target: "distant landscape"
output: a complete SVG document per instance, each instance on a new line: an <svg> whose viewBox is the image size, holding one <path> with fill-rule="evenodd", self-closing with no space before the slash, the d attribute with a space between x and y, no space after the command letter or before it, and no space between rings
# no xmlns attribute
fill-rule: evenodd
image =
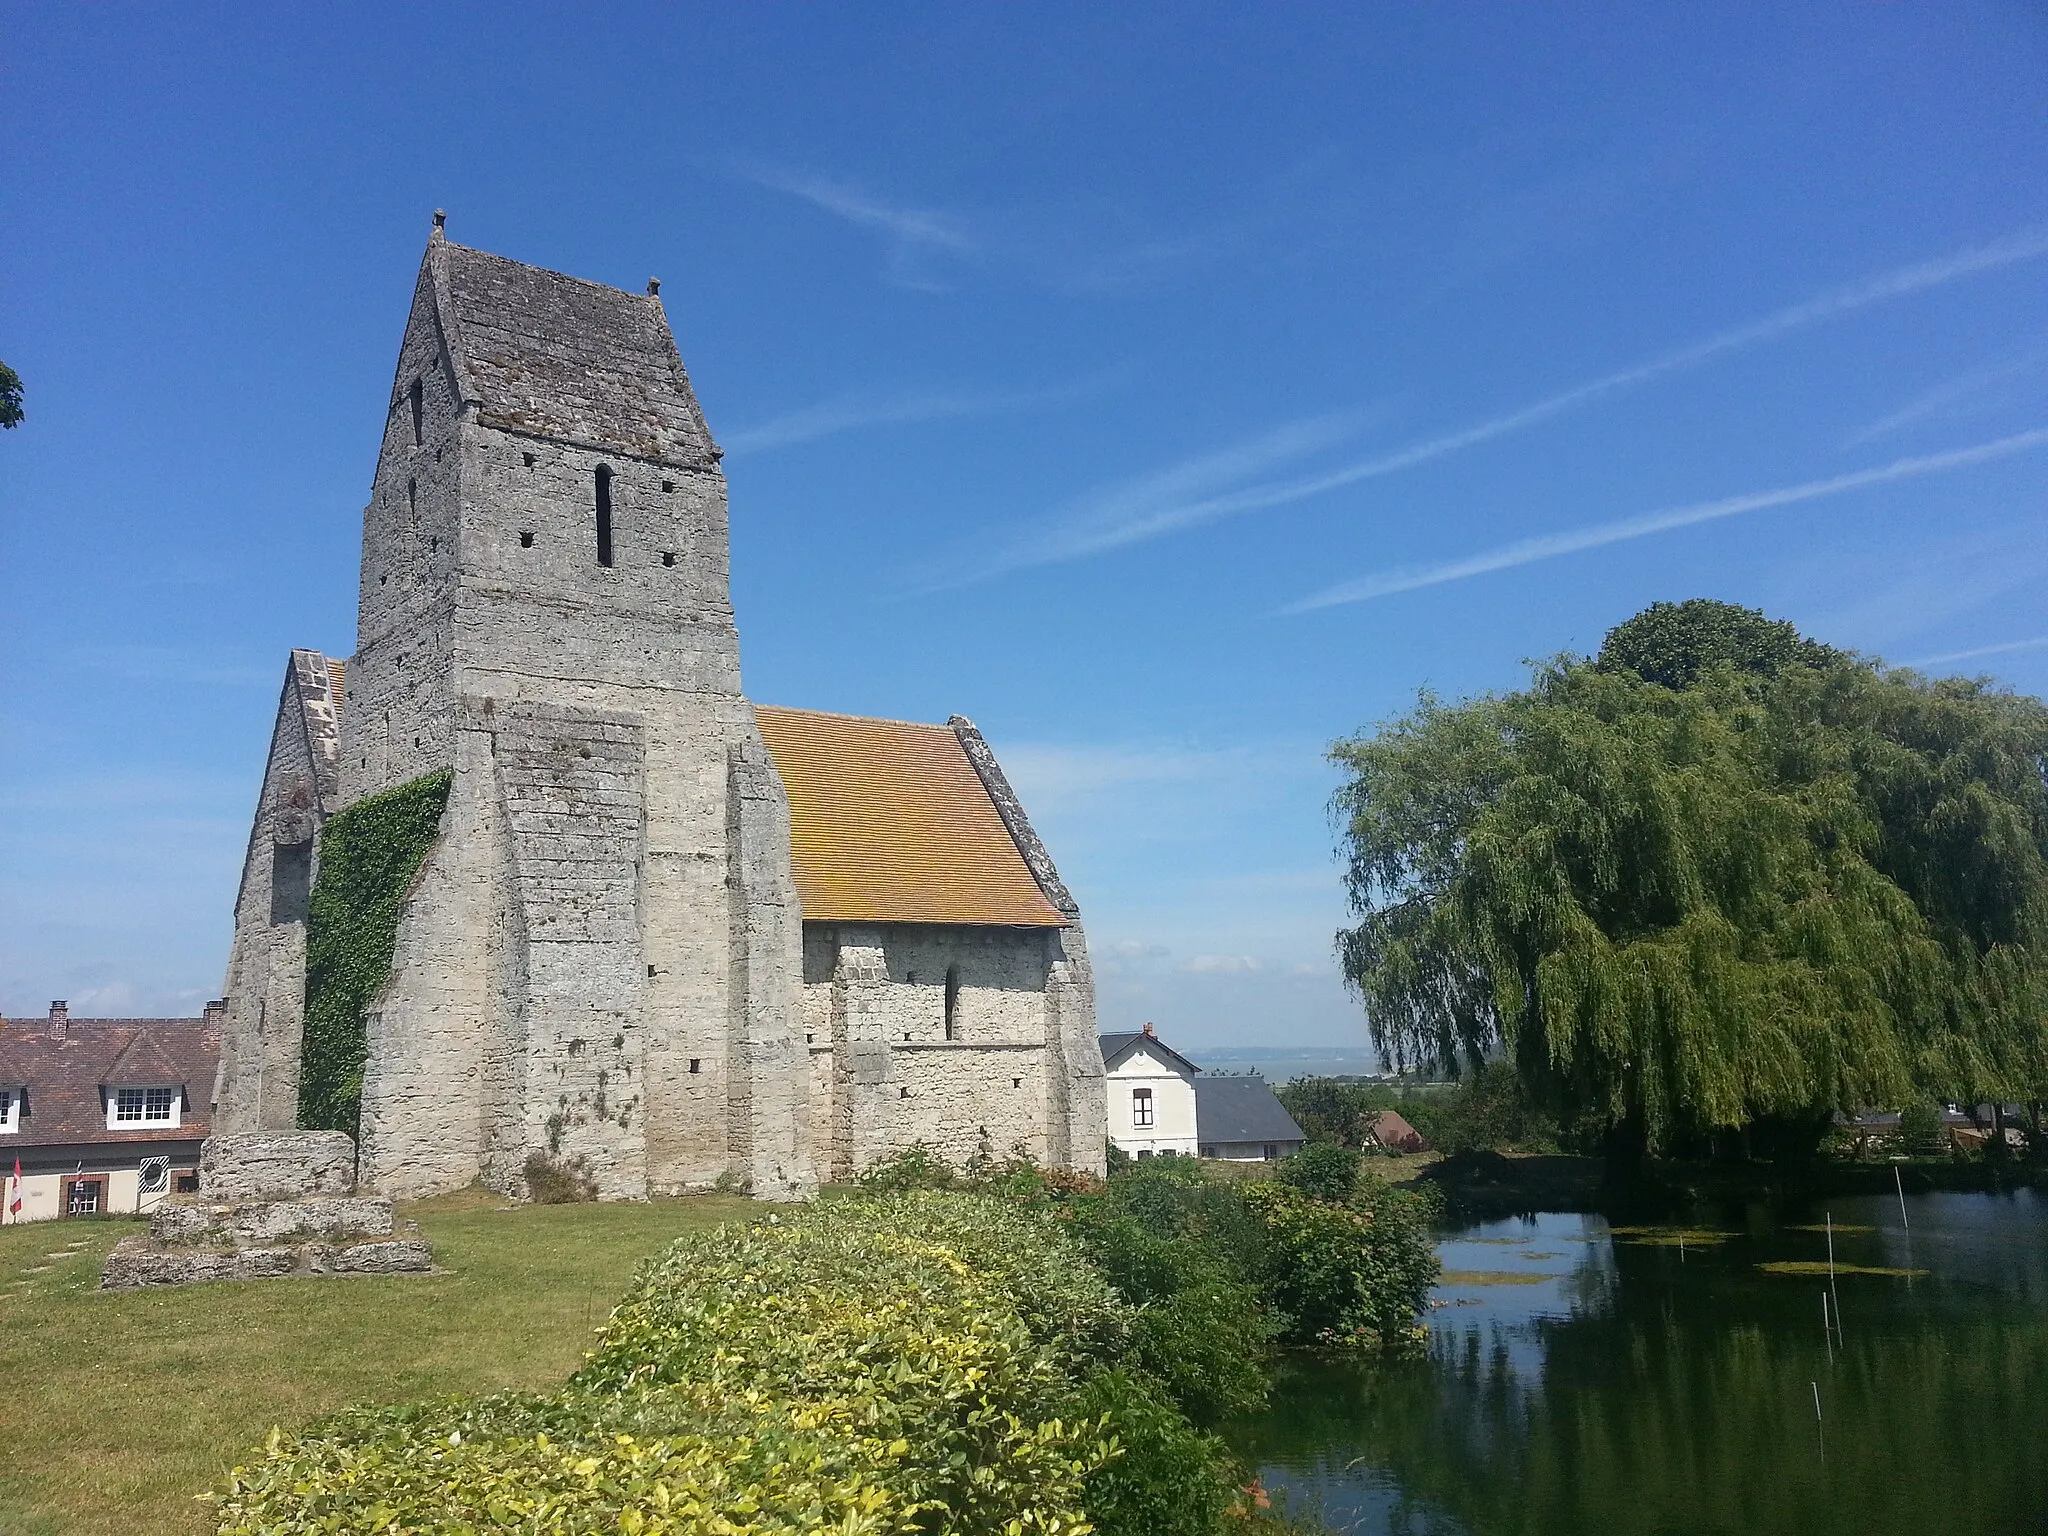
<svg viewBox="0 0 2048 1536"><path fill-rule="evenodd" d="M1369 1047L1306 1046L1302 1047L1264 1047L1238 1046L1188 1051L1187 1056L1206 1072L1229 1075L1255 1073L1274 1083L1284 1083L1301 1077L1378 1075L1383 1069L1379 1054Z"/></svg>

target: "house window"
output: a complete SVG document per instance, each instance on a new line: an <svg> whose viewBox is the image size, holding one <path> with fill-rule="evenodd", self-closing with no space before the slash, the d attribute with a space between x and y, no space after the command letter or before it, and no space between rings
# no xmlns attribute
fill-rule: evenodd
<svg viewBox="0 0 2048 1536"><path fill-rule="evenodd" d="M110 1129L129 1128L167 1128L179 1126L181 1092L173 1087L117 1087L109 1094L108 1125Z"/></svg>
<svg viewBox="0 0 2048 1536"><path fill-rule="evenodd" d="M73 1216L96 1214L102 1210L104 1195L104 1180L97 1177L65 1180L66 1200L66 1214Z"/></svg>
<svg viewBox="0 0 2048 1536"><path fill-rule="evenodd" d="M1213 1145L1202 1145L1199 1149L1199 1156L1206 1159L1213 1159L1217 1157L1217 1148Z"/></svg>
<svg viewBox="0 0 2048 1536"><path fill-rule="evenodd" d="M1154 1125L1153 1094L1151 1088L1140 1088L1132 1090L1132 1103L1133 1123L1135 1127L1148 1128Z"/></svg>
<svg viewBox="0 0 2048 1536"><path fill-rule="evenodd" d="M182 1171L174 1174L174 1192L180 1194L197 1194L200 1187L199 1176L196 1171Z"/></svg>
<svg viewBox="0 0 2048 1536"><path fill-rule="evenodd" d="M22 1092L16 1089L0 1088L0 1134L10 1134L19 1132Z"/></svg>
<svg viewBox="0 0 2048 1536"><path fill-rule="evenodd" d="M1263 1145L1263 1160L1272 1161L1278 1158L1278 1148L1276 1144L1268 1143Z"/></svg>

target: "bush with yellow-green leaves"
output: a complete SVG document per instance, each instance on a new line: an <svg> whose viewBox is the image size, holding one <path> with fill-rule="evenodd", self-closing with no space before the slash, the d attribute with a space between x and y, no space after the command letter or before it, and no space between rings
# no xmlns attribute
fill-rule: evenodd
<svg viewBox="0 0 2048 1536"><path fill-rule="evenodd" d="M1233 1496L1229 1461L1132 1359L1134 1315L1049 1212L981 1195L913 1192L823 1205L678 1241L649 1264L607 1323L586 1365L555 1395L512 1394L344 1414L297 1433L274 1433L259 1459L235 1471L220 1508L223 1536L505 1530L739 1535L828 1530L852 1536L950 1532L1037 1536L1118 1536L1145 1508L1151 1530L1211 1532ZM1163 1527L1149 1489L1174 1488Z"/></svg>

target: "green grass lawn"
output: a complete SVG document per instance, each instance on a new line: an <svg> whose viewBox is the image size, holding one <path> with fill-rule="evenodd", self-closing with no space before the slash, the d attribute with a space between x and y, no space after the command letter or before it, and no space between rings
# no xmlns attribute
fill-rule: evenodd
<svg viewBox="0 0 2048 1536"><path fill-rule="evenodd" d="M210 1506L198 1500L276 1424L295 1424L350 1404L557 1383L579 1364L590 1337L628 1285L640 1261L683 1232L750 1215L762 1208L736 1197L509 1208L496 1197L469 1192L401 1209L432 1239L442 1274L279 1280L109 1293L96 1289L102 1260L117 1239L142 1226L131 1220L55 1221L0 1229L0 1536L211 1531Z"/></svg>

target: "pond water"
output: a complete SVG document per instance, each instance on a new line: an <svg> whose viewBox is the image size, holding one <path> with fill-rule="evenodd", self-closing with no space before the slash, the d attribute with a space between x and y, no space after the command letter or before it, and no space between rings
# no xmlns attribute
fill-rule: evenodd
<svg viewBox="0 0 2048 1536"><path fill-rule="evenodd" d="M1270 1488L1340 1530L1371 1536L1870 1536L1962 1530L2048 1532L2048 1196L2024 1190L2006 1194L1940 1194L1896 1199L1838 1198L1809 1210L1696 1213L1686 1227L1630 1228L1587 1214L1546 1214L1473 1226L1446 1238L1427 1357L1390 1364L1295 1360L1285 1368L1269 1412L1230 1431ZM1831 1216L1837 1272L1830 1292L1826 1222Z"/></svg>

